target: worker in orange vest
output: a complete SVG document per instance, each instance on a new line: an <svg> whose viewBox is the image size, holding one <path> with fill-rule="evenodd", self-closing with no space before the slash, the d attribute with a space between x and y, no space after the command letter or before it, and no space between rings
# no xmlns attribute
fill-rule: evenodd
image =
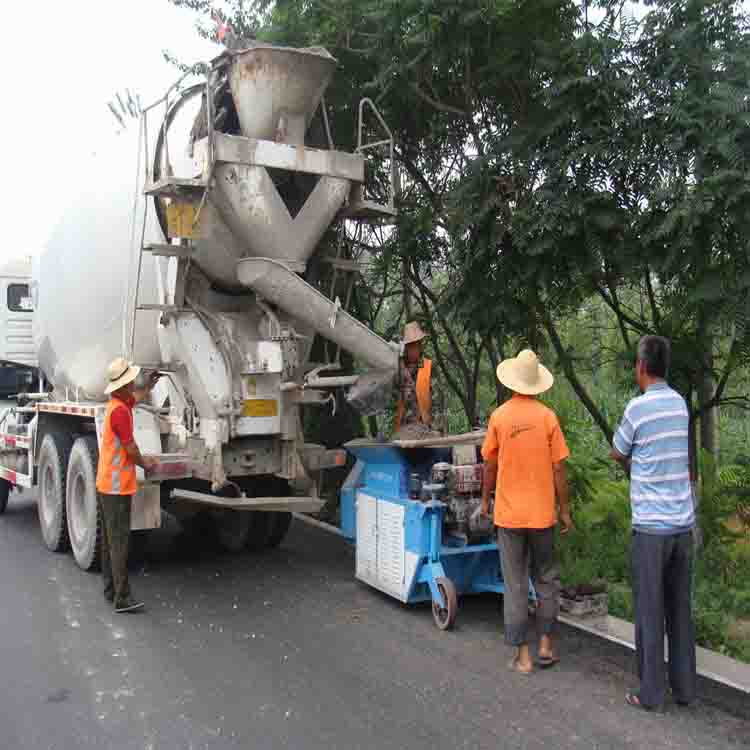
<svg viewBox="0 0 750 750"><path fill-rule="evenodd" d="M398 435L403 430L421 427L424 432L430 431L432 424L432 386L431 382L432 368L431 360L422 356L423 340L427 337L417 322L410 322L405 326L403 336L404 352L400 370L400 378L399 399L397 404L394 427L394 434Z"/></svg>
<svg viewBox="0 0 750 750"><path fill-rule="evenodd" d="M146 470L155 464L155 458L142 455L134 439L133 426L133 409L136 403L146 398L159 377L158 373L153 373L145 388L135 389L135 382L141 367L134 366L123 358L117 358L109 365L107 373L108 383L105 392L110 398L106 410L101 439L96 486L99 494L103 522L102 545L102 571L105 597L114 604L116 613L133 612L143 608L143 604L132 597L129 586L127 567L132 497L137 493L136 466L140 466Z"/></svg>

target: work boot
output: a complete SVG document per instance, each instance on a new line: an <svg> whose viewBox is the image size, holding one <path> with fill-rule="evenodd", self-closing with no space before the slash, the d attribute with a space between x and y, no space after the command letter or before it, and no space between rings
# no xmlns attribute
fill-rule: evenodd
<svg viewBox="0 0 750 750"><path fill-rule="evenodd" d="M137 602L131 595L125 599L115 604L115 613L128 613L142 610L144 606L143 602Z"/></svg>

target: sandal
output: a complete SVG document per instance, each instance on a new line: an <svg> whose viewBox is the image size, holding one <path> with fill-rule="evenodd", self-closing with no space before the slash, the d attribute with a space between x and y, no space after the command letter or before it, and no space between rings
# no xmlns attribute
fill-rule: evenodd
<svg viewBox="0 0 750 750"><path fill-rule="evenodd" d="M625 699L627 704L633 707L641 709L649 712L654 711L659 711L661 707L657 706L647 706L641 702L638 692L627 691Z"/></svg>
<svg viewBox="0 0 750 750"><path fill-rule="evenodd" d="M508 664L508 669L519 674L524 675L530 675L533 671L533 667L527 669L521 667L519 662L518 657L514 657Z"/></svg>
<svg viewBox="0 0 750 750"><path fill-rule="evenodd" d="M547 669L553 667L558 664L560 660L559 656L545 655L539 655L537 658L537 665L542 669Z"/></svg>

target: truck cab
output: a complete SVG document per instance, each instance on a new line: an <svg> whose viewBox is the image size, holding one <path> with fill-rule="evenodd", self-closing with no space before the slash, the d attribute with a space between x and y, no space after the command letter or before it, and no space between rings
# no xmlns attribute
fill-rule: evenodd
<svg viewBox="0 0 750 750"><path fill-rule="evenodd" d="M33 305L30 288L31 278L31 258L19 258L0 263L0 398L7 398L24 391L33 390L37 361L32 335L33 315Z"/></svg>

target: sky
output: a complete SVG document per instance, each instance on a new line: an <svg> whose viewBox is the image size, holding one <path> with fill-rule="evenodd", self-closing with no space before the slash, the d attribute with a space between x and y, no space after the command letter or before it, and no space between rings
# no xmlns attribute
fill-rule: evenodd
<svg viewBox="0 0 750 750"><path fill-rule="evenodd" d="M0 118L3 170L1 212L3 225L0 260L38 253L65 208L66 199L76 187L76 163L114 133L117 125L106 104L116 92L128 88L139 93L144 104L157 99L179 76L179 72L162 58L164 47L186 62L210 59L220 53L220 47L200 38L194 29L195 13L172 6L167 0L41 0L31 13L25 3L6 3L0 15L0 59L3 71L3 104Z"/></svg>

